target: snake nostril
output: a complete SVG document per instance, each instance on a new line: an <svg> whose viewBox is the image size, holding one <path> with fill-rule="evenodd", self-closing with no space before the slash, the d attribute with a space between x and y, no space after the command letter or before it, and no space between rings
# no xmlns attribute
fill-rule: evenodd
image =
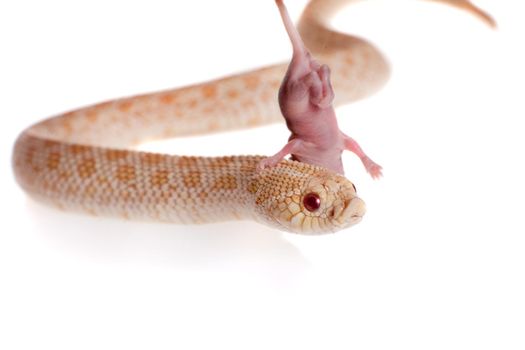
<svg viewBox="0 0 525 350"><path fill-rule="evenodd" d="M335 215L335 210L333 207L328 213L328 217L331 218L333 218Z"/></svg>
<svg viewBox="0 0 525 350"><path fill-rule="evenodd" d="M352 185L355 193L356 192L357 194L357 190L356 187L352 182Z"/></svg>

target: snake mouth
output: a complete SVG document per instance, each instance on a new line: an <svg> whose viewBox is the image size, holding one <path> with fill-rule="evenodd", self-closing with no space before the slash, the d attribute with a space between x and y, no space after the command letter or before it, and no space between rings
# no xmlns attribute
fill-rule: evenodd
<svg viewBox="0 0 525 350"><path fill-rule="evenodd" d="M338 223L340 228L344 228L352 226L360 222L365 214L366 212L366 206L363 200L358 197L354 197L349 201L340 216L336 219Z"/></svg>
<svg viewBox="0 0 525 350"><path fill-rule="evenodd" d="M355 215L350 218L350 225L354 225L358 223L363 219L363 215Z"/></svg>

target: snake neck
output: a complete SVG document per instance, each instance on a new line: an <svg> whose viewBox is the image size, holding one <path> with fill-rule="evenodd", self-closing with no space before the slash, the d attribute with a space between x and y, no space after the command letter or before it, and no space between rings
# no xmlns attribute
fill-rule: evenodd
<svg viewBox="0 0 525 350"><path fill-rule="evenodd" d="M255 168L263 157L251 156L202 157L175 156L143 152L137 152L71 144L43 139L26 133L21 135L15 145L13 166L17 180L22 187L36 198L60 208L90 213L99 216L118 216L126 218L181 223L200 223L253 218L254 206L254 195L248 190L258 183Z"/></svg>

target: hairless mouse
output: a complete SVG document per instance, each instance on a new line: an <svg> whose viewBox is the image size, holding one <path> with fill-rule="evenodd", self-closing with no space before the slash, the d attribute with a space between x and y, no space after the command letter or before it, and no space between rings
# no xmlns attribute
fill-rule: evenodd
<svg viewBox="0 0 525 350"><path fill-rule="evenodd" d="M340 131L332 104L335 95L331 84L329 67L316 61L305 46L299 33L293 23L282 0L276 0L277 5L293 48L293 55L285 76L280 87L278 98L281 111L285 119L287 127L291 132L288 142L278 153L261 161L259 165L259 170L277 165L286 155L291 154L291 159L324 167L340 174L344 174L341 156L344 150L348 150L356 154L361 160L369 174L374 178L380 178L382 168L368 157L355 140Z"/></svg>

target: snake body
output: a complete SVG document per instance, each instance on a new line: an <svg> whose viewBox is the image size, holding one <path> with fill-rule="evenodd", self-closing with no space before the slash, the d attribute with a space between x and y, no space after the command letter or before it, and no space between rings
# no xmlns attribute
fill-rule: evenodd
<svg viewBox="0 0 525 350"><path fill-rule="evenodd" d="M276 97L281 80L286 70L286 64L280 64L245 73L191 86L109 101L69 112L40 122L23 131L16 142L13 153L13 166L16 179L23 189L35 198L63 209L81 211L96 215L106 215L189 224L238 219L252 219L290 232L305 233L333 232L359 222L364 214L364 202L357 197L354 185L342 176L323 168L285 159L277 167L256 171L262 156L186 157L134 151L130 147L148 140L198 134L256 126L282 120ZM327 24L329 17L350 0L312 0L307 6L298 27L305 43L316 57L331 67L337 104L360 99L379 89L388 80L389 68L385 59L375 47L364 40L331 30ZM313 193L321 200L319 210L309 211L304 198Z"/></svg>

